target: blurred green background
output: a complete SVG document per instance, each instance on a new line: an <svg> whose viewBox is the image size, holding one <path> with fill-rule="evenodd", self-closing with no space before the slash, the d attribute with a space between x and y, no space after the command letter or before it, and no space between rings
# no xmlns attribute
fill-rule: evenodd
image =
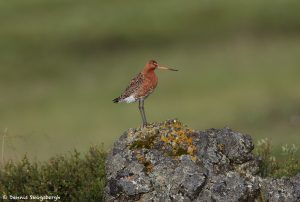
<svg viewBox="0 0 300 202"><path fill-rule="evenodd" d="M4 159L18 159L26 153L32 158L47 159L52 155L69 151L76 147L80 151L86 151L90 145L103 143L107 149L127 128L140 126L141 120L136 104L114 104L111 100L119 95L129 83L130 79L138 73L149 59L156 59L159 63L180 69L178 72L157 71L159 82L158 88L145 102L146 115L150 122L157 122L176 117L192 128L202 130L213 127L230 127L253 136L256 140L267 137L271 139L276 150L280 151L280 145L288 143L300 144L300 0L263 0L241 1L236 0L192 1L173 0L157 1L141 1L137 0L121 1L31 0L23 1L11 0L0 2L0 119L1 143L5 128L8 129L5 145Z"/></svg>

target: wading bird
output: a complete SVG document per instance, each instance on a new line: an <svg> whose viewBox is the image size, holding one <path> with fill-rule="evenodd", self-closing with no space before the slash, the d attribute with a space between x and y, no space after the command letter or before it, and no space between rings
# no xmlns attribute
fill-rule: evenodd
<svg viewBox="0 0 300 202"><path fill-rule="evenodd" d="M142 119L143 123L143 127L147 125L147 121L144 109L144 100L153 92L157 85L158 81L158 79L155 73L155 70L158 69L175 71L179 71L178 70L166 67L160 66L156 61L152 60L150 60L145 66L142 72L139 73L136 77L132 79L129 85L122 94L122 95L114 99L113 102L116 103L125 102L130 103L139 101L139 109Z"/></svg>

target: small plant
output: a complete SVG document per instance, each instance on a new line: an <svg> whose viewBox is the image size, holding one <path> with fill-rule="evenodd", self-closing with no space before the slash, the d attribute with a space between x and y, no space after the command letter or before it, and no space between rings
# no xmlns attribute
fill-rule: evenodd
<svg viewBox="0 0 300 202"><path fill-rule="evenodd" d="M286 144L286 145L282 146L282 155L285 157L282 159L276 159L272 154L272 149L271 142L269 139L265 138L266 139L259 140L257 144L256 153L256 154L259 158L261 160L260 175L263 177L274 177L279 178L285 176L290 176L294 175L299 172L300 172L300 161L296 158L296 154L298 150L298 149L294 144L290 146Z"/></svg>
<svg viewBox="0 0 300 202"><path fill-rule="evenodd" d="M271 141L267 138L263 139L262 139L257 142L257 146L256 153L258 157L259 157L261 161L260 174L263 177L267 177L275 169L276 165L276 160L275 156L272 156L272 150Z"/></svg>

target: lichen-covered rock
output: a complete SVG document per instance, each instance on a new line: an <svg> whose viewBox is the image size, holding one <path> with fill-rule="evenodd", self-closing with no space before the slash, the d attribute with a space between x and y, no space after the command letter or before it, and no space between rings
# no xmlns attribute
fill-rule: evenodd
<svg viewBox="0 0 300 202"><path fill-rule="evenodd" d="M295 176L290 178L272 179L267 179L263 180L262 185L262 195L265 201L295 202L299 202L300 200L300 173Z"/></svg>
<svg viewBox="0 0 300 202"><path fill-rule="evenodd" d="M272 201L295 201L299 200L299 179L300 177L286 181L277 180L268 182L257 176L259 169L259 162L251 153L254 147L250 136L239 133L227 128L221 129L210 129L204 132L192 130L184 126L177 120L170 120L162 123L151 124L146 127L128 130L117 140L107 158L106 165L107 183L105 197L105 201L180 201L184 202L193 201L258 201L266 199ZM282 186L287 186L286 191L282 191ZM265 190L264 194L260 191Z"/></svg>

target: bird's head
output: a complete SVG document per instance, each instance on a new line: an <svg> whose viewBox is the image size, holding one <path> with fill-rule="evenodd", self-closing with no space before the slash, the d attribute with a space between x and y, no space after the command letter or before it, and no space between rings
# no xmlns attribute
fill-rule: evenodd
<svg viewBox="0 0 300 202"><path fill-rule="evenodd" d="M154 60L150 60L146 65L145 69L152 70L152 71L156 69L169 70L174 71L178 71L178 70L171 68L161 66Z"/></svg>

